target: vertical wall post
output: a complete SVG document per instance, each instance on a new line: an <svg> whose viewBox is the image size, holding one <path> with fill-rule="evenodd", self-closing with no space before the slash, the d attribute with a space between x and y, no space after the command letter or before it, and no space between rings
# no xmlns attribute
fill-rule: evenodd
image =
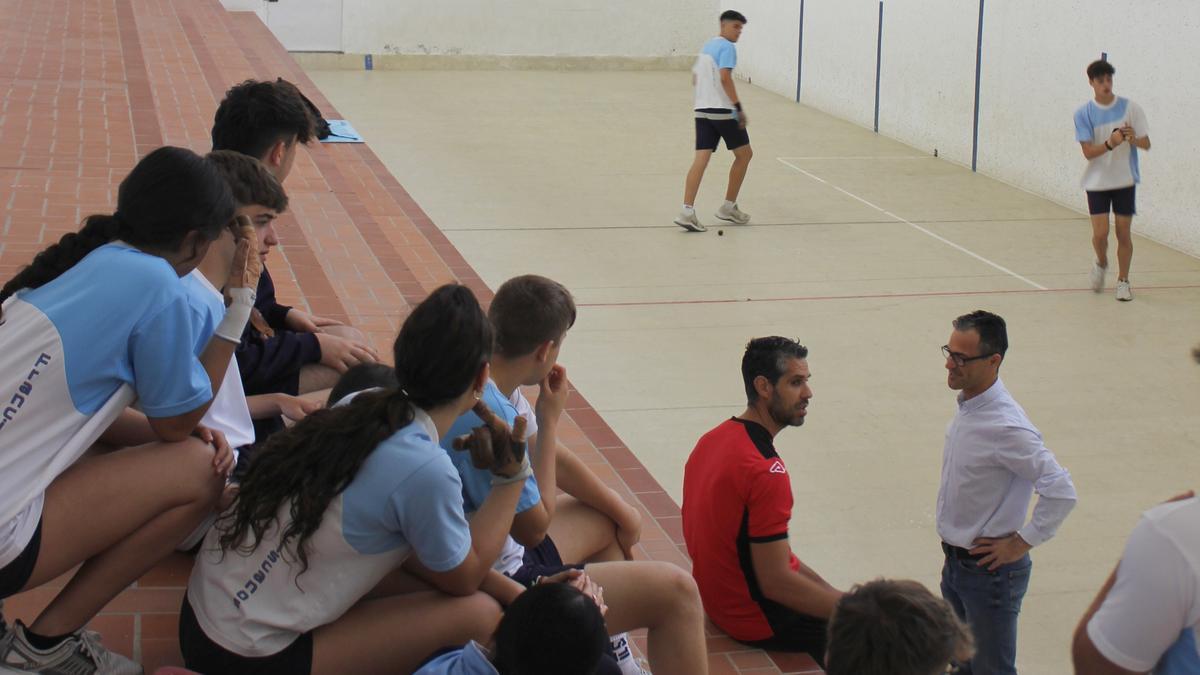
<svg viewBox="0 0 1200 675"><path fill-rule="evenodd" d="M978 138L981 71L982 47L982 39L983 35L985 0L979 0L979 9L977 39L977 47L975 77L972 152L971 168L973 172L977 170Z"/></svg>
<svg viewBox="0 0 1200 675"><path fill-rule="evenodd" d="M878 134L879 128L880 88L881 60L883 20L884 6L883 0L880 0L879 5L878 17L877 50L875 88L874 123L874 131Z"/></svg>
<svg viewBox="0 0 1200 675"><path fill-rule="evenodd" d="M797 60L796 102L799 102L801 97L802 72L803 54L804 28L805 0L800 0L799 27L799 32Z"/></svg>

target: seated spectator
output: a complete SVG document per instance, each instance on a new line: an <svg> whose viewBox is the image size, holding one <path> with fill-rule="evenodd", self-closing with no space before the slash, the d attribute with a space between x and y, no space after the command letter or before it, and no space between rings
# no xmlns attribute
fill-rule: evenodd
<svg viewBox="0 0 1200 675"><path fill-rule="evenodd" d="M258 268L246 248L226 282L236 300L199 358L194 353L188 294L180 280L202 260L211 244L234 221L235 205L228 186L211 163L187 150L165 146L144 157L120 184L116 213L87 217L81 230L48 247L0 290L0 391L15 392L0 419L0 599L37 587L79 568L32 624L15 623L0 639L0 660L6 672L141 673L140 666L104 648L85 625L113 598L169 553L214 508L234 459L220 435L198 426L220 382L248 316ZM156 441L81 459L85 452L136 398Z"/></svg>
<svg viewBox="0 0 1200 675"><path fill-rule="evenodd" d="M1120 561L1079 623L1074 635L1072 651L1075 673L1079 675L1130 675L1151 672L1155 675L1178 675L1200 673L1200 501L1189 491L1146 511L1129 538Z"/></svg>
<svg viewBox="0 0 1200 675"><path fill-rule="evenodd" d="M701 613L694 583L684 569L670 563L625 560L640 531L640 516L613 491L607 487L569 450L558 446L557 421L567 395L566 372L556 361L567 332L575 320L575 306L570 294L561 284L540 276L526 275L506 281L497 291L488 311L496 332L496 351L481 401L505 421L525 420L530 433L534 474L524 487L513 523L512 538L496 568L527 587L540 577L578 566L604 588L610 610L606 618L622 673L641 673L623 633L634 628L648 628L649 660L655 673L702 673L706 662ZM490 492L487 474L443 442L461 477L466 511L475 511ZM468 412L453 426L451 437L479 424L479 419ZM524 385L539 385L536 408L532 410L518 388ZM555 495L560 486L571 496L544 500L541 495Z"/></svg>
<svg viewBox="0 0 1200 675"><path fill-rule="evenodd" d="M410 672L439 647L487 639L499 618L499 606L480 589L493 593L493 583L512 583L490 570L511 525L522 484L531 472L524 450L522 422L511 430L479 405L486 427L474 430L464 446L494 476L492 493L469 524L463 512L460 480L438 441L461 414L476 404L486 383L493 338L490 324L469 289L449 284L435 291L406 318L393 347L398 388L359 394L350 404L319 411L270 439L251 464L233 504L203 542L181 611L179 644L188 667L208 674ZM433 591L400 569L413 566Z"/></svg>
<svg viewBox="0 0 1200 675"><path fill-rule="evenodd" d="M264 267L257 292L255 306L262 319L248 327L236 355L246 394L253 395L279 392L294 395L329 389L335 383L339 374L357 363L377 361L377 356L360 331L333 319L321 317L278 303L269 271ZM313 137L314 119L295 86L285 81L265 82L248 80L229 89L216 111L212 132L213 149L235 151L259 159L282 184L291 172L299 144L308 143ZM278 243L273 223L280 211L260 204L251 218L260 230L260 253L264 262L270 249ZM256 423L257 434L261 439L283 427L277 420L274 424Z"/></svg>
<svg viewBox="0 0 1200 675"><path fill-rule="evenodd" d="M416 675L596 675L603 654L609 649L602 608L594 598L567 584L561 583L541 583L520 595L505 612L488 647L473 641L462 648L437 657L416 671Z"/></svg>
<svg viewBox="0 0 1200 675"><path fill-rule="evenodd" d="M341 375L338 381L330 391L326 406L331 407L341 402L348 397L359 392L372 389L394 389L399 386L394 369L390 366L380 363L365 363L354 366Z"/></svg>
<svg viewBox="0 0 1200 675"><path fill-rule="evenodd" d="M953 662L968 662L973 651L973 642L969 629L956 615L948 603L915 581L881 579L854 587L839 600L829 624L829 637L825 668L827 675L945 675Z"/></svg>
<svg viewBox="0 0 1200 675"><path fill-rule="evenodd" d="M812 393L806 347L785 337L756 338L747 345L741 367L748 405L743 413L720 424L699 440L685 465L682 514L684 535L705 610L714 623L736 640L764 649L808 652L819 664L824 657L827 621L842 593L797 558L790 547L788 530L794 501L786 465L776 451L772 440L785 428L803 426Z"/></svg>

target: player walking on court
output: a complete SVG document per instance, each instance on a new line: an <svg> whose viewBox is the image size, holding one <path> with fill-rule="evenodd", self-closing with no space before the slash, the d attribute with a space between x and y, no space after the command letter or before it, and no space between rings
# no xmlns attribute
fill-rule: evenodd
<svg viewBox="0 0 1200 675"><path fill-rule="evenodd" d="M708 229L700 223L693 206L706 168L721 139L734 154L725 201L715 214L716 218L736 224L749 224L750 216L738 209L736 200L753 154L746 129L747 119L731 75L737 61L735 45L748 19L739 12L728 10L720 15L720 34L705 43L693 67L695 123L696 133L695 156L685 182L683 209L673 222L689 231L702 232Z"/></svg>
<svg viewBox="0 0 1200 675"><path fill-rule="evenodd" d="M1088 65L1087 74L1095 96L1074 113L1076 137L1088 162L1081 183L1086 192L1093 231L1092 241L1096 256L1090 277L1092 291L1102 292L1108 265L1107 254L1110 209L1114 214L1117 243L1118 271L1116 297L1120 302L1133 300L1128 277L1132 256L1131 222L1134 214L1136 185L1140 180L1137 149L1149 150L1151 146L1146 118L1140 106L1125 98L1115 96L1112 91L1113 66L1105 60L1098 60Z"/></svg>

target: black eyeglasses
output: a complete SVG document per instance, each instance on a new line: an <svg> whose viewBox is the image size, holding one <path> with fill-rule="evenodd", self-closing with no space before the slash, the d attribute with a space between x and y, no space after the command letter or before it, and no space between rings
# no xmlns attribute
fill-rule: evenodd
<svg viewBox="0 0 1200 675"><path fill-rule="evenodd" d="M976 356L968 356L957 352L951 351L948 345L943 345L941 350L945 358L952 359L955 364L960 367L969 362L987 358L995 354L995 352L983 354Z"/></svg>

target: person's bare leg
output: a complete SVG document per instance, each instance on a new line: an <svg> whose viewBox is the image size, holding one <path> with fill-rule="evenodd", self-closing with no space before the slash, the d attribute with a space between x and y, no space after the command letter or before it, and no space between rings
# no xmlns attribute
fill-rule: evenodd
<svg viewBox="0 0 1200 675"><path fill-rule="evenodd" d="M614 522L602 513L568 495L560 495L548 533L558 550L563 561L569 564L620 561L625 559L616 537L616 527Z"/></svg>
<svg viewBox="0 0 1200 675"><path fill-rule="evenodd" d="M327 397L328 392L337 382L341 374L335 369L322 364L307 364L301 368L299 376L298 392L301 396L324 391ZM367 344L369 344L364 334L358 329L352 326L344 325L334 325L320 328L320 332Z"/></svg>
<svg viewBox="0 0 1200 675"><path fill-rule="evenodd" d="M713 154L713 150L697 150L685 181L684 199L683 203L689 205L694 205L703 176L709 162Z"/></svg>
<svg viewBox="0 0 1200 675"><path fill-rule="evenodd" d="M487 644L500 619L500 606L490 597L480 593L465 597L455 597L432 591L362 600L333 623L314 630L312 675L352 673L410 673L436 650L446 647L460 646L472 640Z"/></svg>
<svg viewBox="0 0 1200 675"><path fill-rule="evenodd" d="M349 325L333 325L320 328L321 332L364 343L369 343L364 334L358 329Z"/></svg>
<svg viewBox="0 0 1200 675"><path fill-rule="evenodd" d="M732 150L734 157L729 174L729 179L725 200L735 203L747 173L749 164L753 156L752 147L748 144Z"/></svg>
<svg viewBox="0 0 1200 675"><path fill-rule="evenodd" d="M1117 241L1118 273L1118 279L1127 281L1130 269L1133 252L1133 247L1131 231L1132 216L1115 215L1114 219L1115 223L1115 233Z"/></svg>
<svg viewBox="0 0 1200 675"><path fill-rule="evenodd" d="M1096 257L1097 263L1102 267L1108 267L1107 251L1109 230L1109 218L1107 213L1103 214L1094 214L1090 216L1093 233L1092 242Z"/></svg>
<svg viewBox="0 0 1200 675"><path fill-rule="evenodd" d="M608 607L606 622L610 634L616 634L644 627L648 629L648 659L651 670L657 675L705 675L707 671L706 645L703 627L703 612L697 588L690 573L671 563L647 561L593 563L586 566L585 572L603 588L604 599Z"/></svg>
<svg viewBox="0 0 1200 675"><path fill-rule="evenodd" d="M298 384L298 394L304 395L320 391L328 392L337 382L341 374L333 368L320 364L315 363L303 366L300 370Z"/></svg>
<svg viewBox="0 0 1200 675"><path fill-rule="evenodd" d="M82 563L79 570L29 627L40 635L64 635L83 627L115 596L173 550L215 506L225 481L212 468L213 448L196 438L179 443L144 445L84 459L59 476L47 490L43 512L43 532L40 553L26 590L42 585Z"/></svg>

